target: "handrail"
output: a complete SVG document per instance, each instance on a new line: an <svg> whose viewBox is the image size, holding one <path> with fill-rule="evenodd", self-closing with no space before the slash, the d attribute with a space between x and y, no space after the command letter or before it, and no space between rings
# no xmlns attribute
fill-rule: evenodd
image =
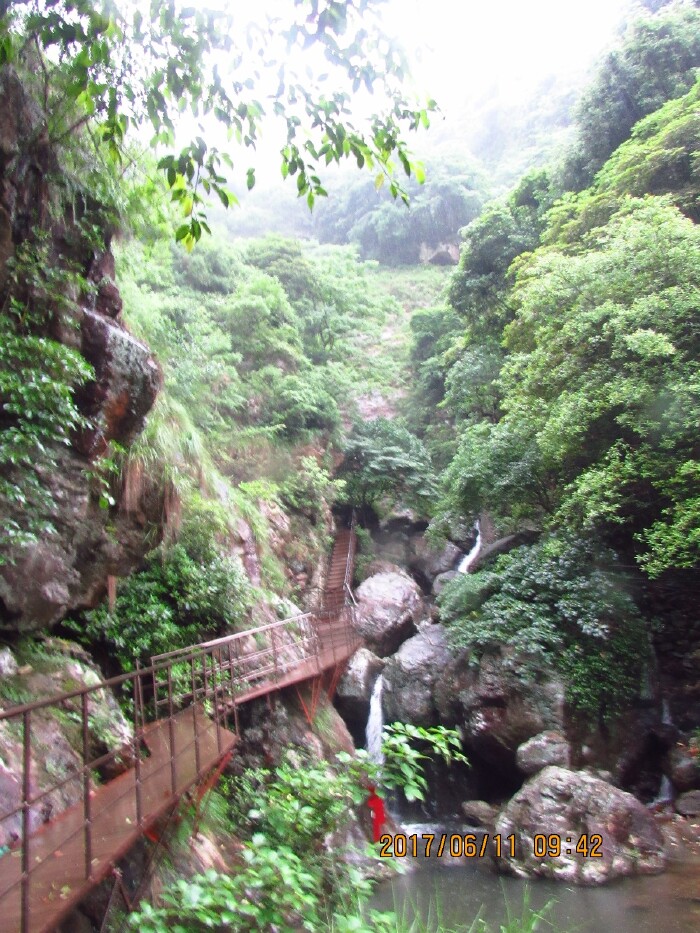
<svg viewBox="0 0 700 933"><path fill-rule="evenodd" d="M181 773L189 767L196 780L201 773L201 745L208 743L208 756L226 754L223 734L230 736L229 719L231 715L237 732L237 704L295 681L320 674L325 667L346 660L359 642L351 622L355 612L350 605L305 613L152 657L148 665L100 682L0 711L0 722L21 721L22 778L18 804L0 814L0 825L16 833L16 848L21 847L21 871L4 873L0 886L0 913L9 909L5 898L19 898L18 917L22 933L32 933L30 886L39 893L52 870L52 857L69 844L81 846L79 859L84 864L83 877L70 892L73 899L101 880L110 863L95 857L95 829L101 821L110 819L107 811L98 809L95 793L116 785L111 781L98 786L94 772L119 758L134 780L126 783L118 800L127 795L135 807L134 832L144 831L153 812L145 812L141 750L144 739L157 734L166 757L148 763L149 778L171 769L166 791L174 801L183 791ZM48 786L35 784L33 772L41 759L32 737L33 718L51 706L65 709L70 703L80 725L81 746L75 771ZM94 694L130 683L133 694L133 718L131 738L123 747L92 758L90 748ZM60 844L45 853L36 837L40 803L48 801L58 789L78 799L64 814L80 809L83 815ZM182 742L183 715L190 718L188 739ZM252 637L257 642L253 651L238 648ZM65 913L68 899L55 906L56 915ZM145 708L152 710L153 722L146 723ZM212 752L212 727L216 738ZM72 795L69 784L76 785Z"/></svg>
<svg viewBox="0 0 700 933"><path fill-rule="evenodd" d="M352 582L356 544L355 533L356 517L353 510L346 554L333 554L333 561L345 560L342 604L338 585L325 589L330 600L324 608L153 656L147 666L111 678L0 711L0 723L18 722L20 734L15 733L22 772L21 783L12 807L0 814L0 824L14 849L21 848L21 864L15 859L4 862L0 890L0 914L13 926L15 919L22 933L46 932L104 876L116 859L155 818L229 751L235 738L229 728L230 715L237 733L239 703L305 679L345 661L360 643L352 622L354 616ZM67 775L48 781L46 772L37 774L42 759L41 732L35 732L50 706L70 712L79 727L79 738L73 750L76 758ZM133 714L130 736L122 747L97 756L94 748L94 698L99 691L128 687L132 690ZM67 886L53 858L70 849L71 883ZM122 777L99 784L95 769L111 766L118 759ZM126 812L131 814L113 837L110 814ZM44 830L38 825L58 799L61 809ZM57 877L68 894L56 903L53 892ZM151 750L151 759L140 759L144 740ZM107 835L94 832L100 824L107 828Z"/></svg>
<svg viewBox="0 0 700 933"><path fill-rule="evenodd" d="M351 514L350 532L344 579L344 589L351 594L352 581L354 574L354 561L356 549L356 513L354 507Z"/></svg>

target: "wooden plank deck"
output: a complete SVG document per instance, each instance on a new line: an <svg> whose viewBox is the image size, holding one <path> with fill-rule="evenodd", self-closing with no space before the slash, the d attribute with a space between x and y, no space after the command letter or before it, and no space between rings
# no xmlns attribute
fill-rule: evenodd
<svg viewBox="0 0 700 933"><path fill-rule="evenodd" d="M83 803L65 811L30 838L30 933L50 933L89 890L102 880L142 834L166 812L190 786L205 775L236 743L236 735L220 727L217 742L217 727L200 707L191 707L176 714L172 719L175 751L175 785L172 780L170 753L170 720L164 720L147 727L145 739L150 755L141 764L142 823L138 825L136 809L136 773L134 768L103 785L96 787L91 795L92 819L92 871L90 879L86 879L86 852ZM15 933L21 929L21 852L17 850L0 858L0 929L6 933ZM200 752L195 756L195 730Z"/></svg>

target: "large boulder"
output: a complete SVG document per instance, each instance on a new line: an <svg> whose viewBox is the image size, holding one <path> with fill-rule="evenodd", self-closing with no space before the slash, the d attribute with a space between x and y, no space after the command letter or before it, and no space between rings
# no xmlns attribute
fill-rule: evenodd
<svg viewBox="0 0 700 933"><path fill-rule="evenodd" d="M692 790L682 794L677 798L675 806L678 813L687 817L696 817L700 816L700 790Z"/></svg>
<svg viewBox="0 0 700 933"><path fill-rule="evenodd" d="M517 750L517 765L526 775L531 775L551 765L555 765L567 768L571 766L571 749L565 737L557 731L549 730L533 737L519 746Z"/></svg>
<svg viewBox="0 0 700 933"><path fill-rule="evenodd" d="M357 607L356 625L367 646L376 654L383 657L394 652L406 638L415 633L415 623L422 609L422 594L415 581L398 567L369 577L356 590Z"/></svg>
<svg viewBox="0 0 700 933"><path fill-rule="evenodd" d="M564 685L558 674L552 669L516 655L507 647L486 652L477 661L467 652L446 663L435 690L435 700L441 723L461 727L470 761L492 787L483 787L489 798L497 798L501 789L509 795L522 784L522 773L517 766L516 756L519 746L532 737L548 730L564 731Z"/></svg>
<svg viewBox="0 0 700 933"><path fill-rule="evenodd" d="M552 766L544 769L521 788L503 809L496 822L496 831L504 838L515 835L515 856L507 846L496 861L499 870L523 877L536 876L579 884L600 884L623 876L660 873L666 865L663 837L650 812L633 796L584 772ZM559 854L543 854L542 846L548 847L549 836L559 837L561 848ZM584 836L587 848L577 852L576 847ZM601 837L594 854L595 836Z"/></svg>
<svg viewBox="0 0 700 933"><path fill-rule="evenodd" d="M454 543L448 542L441 547L436 547L427 541L423 532L411 536L409 540L409 569L422 581L430 586L437 576L455 569L458 562L463 553Z"/></svg>
<svg viewBox="0 0 700 933"><path fill-rule="evenodd" d="M667 753L665 770L676 790L682 792L700 788L700 757L693 755L687 746L675 744Z"/></svg>
<svg viewBox="0 0 700 933"><path fill-rule="evenodd" d="M666 864L663 837L651 814L635 797L583 771L573 771L553 766L543 770L524 785L502 811L496 822L496 831L504 838L515 835L515 854L507 846L496 861L499 870L523 877L533 876L578 884L599 884L628 875L649 875L663 871ZM552 850L550 836L560 839L560 851Z"/></svg>
<svg viewBox="0 0 700 933"><path fill-rule="evenodd" d="M447 645L443 626L424 624L418 634L404 642L396 653L387 660L383 674L383 705L386 720L408 722L422 726L437 725L439 718L434 697L435 686L452 657Z"/></svg>
<svg viewBox="0 0 700 933"><path fill-rule="evenodd" d="M365 725L369 714L370 701L374 683L384 667L384 661L368 649L363 647L358 650L351 658L343 675L338 684L335 697L336 706L346 722Z"/></svg>

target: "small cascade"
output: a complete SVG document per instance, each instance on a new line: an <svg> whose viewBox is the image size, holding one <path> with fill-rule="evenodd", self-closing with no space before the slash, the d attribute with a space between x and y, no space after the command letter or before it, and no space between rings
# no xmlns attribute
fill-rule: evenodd
<svg viewBox="0 0 700 933"><path fill-rule="evenodd" d="M673 785L668 776L663 773L659 790L659 791L656 797L649 805L651 807L658 807L667 804L672 803L675 797Z"/></svg>
<svg viewBox="0 0 700 933"><path fill-rule="evenodd" d="M370 706L366 729L366 749L371 761L379 764L383 763L382 744L383 720L382 697L383 678L381 672L375 681L370 701Z"/></svg>
<svg viewBox="0 0 700 933"><path fill-rule="evenodd" d="M651 808L658 808L673 803L675 796L674 786L669 778L666 774L662 774L659 790L655 798L647 805ZM673 725L673 721L668 698L662 698L661 715L662 724L667 725Z"/></svg>
<svg viewBox="0 0 700 933"><path fill-rule="evenodd" d="M468 573L469 569L476 559L480 551L482 540L479 521L477 520L474 527L477 533L477 536L474 544L471 550L461 560L457 567L457 571L460 573Z"/></svg>

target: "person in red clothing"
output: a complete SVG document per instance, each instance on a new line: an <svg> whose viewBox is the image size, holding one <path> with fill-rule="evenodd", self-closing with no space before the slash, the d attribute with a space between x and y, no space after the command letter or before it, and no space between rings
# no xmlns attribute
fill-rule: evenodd
<svg viewBox="0 0 700 933"><path fill-rule="evenodd" d="M369 795L366 802L372 813L373 842L379 842L382 832L382 827L386 821L386 812L384 802L376 793L376 789L374 785L368 785Z"/></svg>

